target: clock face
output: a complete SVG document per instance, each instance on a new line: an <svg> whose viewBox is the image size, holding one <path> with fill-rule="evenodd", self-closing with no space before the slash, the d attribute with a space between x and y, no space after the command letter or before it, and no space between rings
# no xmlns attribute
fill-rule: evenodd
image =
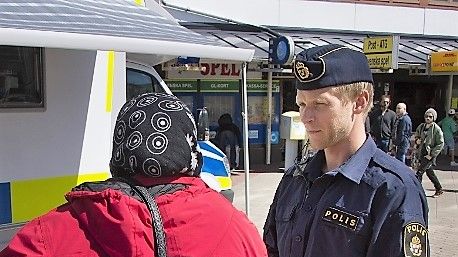
<svg viewBox="0 0 458 257"><path fill-rule="evenodd" d="M285 41L282 40L278 43L276 51L277 53L277 58L280 60L284 60L287 54L287 45Z"/></svg>

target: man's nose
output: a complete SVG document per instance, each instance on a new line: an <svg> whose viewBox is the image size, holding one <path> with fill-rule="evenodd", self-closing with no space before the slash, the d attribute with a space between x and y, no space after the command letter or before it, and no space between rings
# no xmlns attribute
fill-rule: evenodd
<svg viewBox="0 0 458 257"><path fill-rule="evenodd" d="M301 122L305 124L310 122L313 121L314 117L313 112L309 110L301 110L300 114Z"/></svg>

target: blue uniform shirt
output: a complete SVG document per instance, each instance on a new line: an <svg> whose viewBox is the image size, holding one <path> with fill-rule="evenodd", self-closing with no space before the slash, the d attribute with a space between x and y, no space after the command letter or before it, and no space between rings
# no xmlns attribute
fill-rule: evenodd
<svg viewBox="0 0 458 257"><path fill-rule="evenodd" d="M345 163L333 171L322 173L322 168L325 161L324 151L319 151L306 166L296 165L287 171L279 184L264 227L264 239L270 256L291 257L389 257L412 256L420 257L429 256L429 247L427 230L428 210L426 198L422 187L410 169L402 163L378 149L370 136L356 153Z"/></svg>

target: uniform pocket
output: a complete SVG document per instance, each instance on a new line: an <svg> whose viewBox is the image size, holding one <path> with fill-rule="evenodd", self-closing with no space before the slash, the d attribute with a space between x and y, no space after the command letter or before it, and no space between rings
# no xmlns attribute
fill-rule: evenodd
<svg viewBox="0 0 458 257"><path fill-rule="evenodd" d="M278 249L280 253L290 253L292 245L292 237L295 215L296 210L298 205L290 204L285 204L278 207L276 215L276 225L277 243Z"/></svg>
<svg viewBox="0 0 458 257"><path fill-rule="evenodd" d="M297 208L297 204L284 204L286 205L281 205L277 206L276 219L278 221L282 221L286 222L291 220L292 219Z"/></svg>

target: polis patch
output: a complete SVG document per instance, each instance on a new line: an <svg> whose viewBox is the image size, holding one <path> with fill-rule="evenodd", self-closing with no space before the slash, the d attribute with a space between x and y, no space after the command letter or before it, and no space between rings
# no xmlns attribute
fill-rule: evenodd
<svg viewBox="0 0 458 257"><path fill-rule="evenodd" d="M405 225L403 235L404 255L407 257L429 257L428 244L428 232L426 228L421 224L417 222L412 222Z"/></svg>
<svg viewBox="0 0 458 257"><path fill-rule="evenodd" d="M339 209L332 207L328 207L323 214L322 219L328 222L339 225L352 230L356 230L357 225L360 218L360 217L357 216Z"/></svg>

